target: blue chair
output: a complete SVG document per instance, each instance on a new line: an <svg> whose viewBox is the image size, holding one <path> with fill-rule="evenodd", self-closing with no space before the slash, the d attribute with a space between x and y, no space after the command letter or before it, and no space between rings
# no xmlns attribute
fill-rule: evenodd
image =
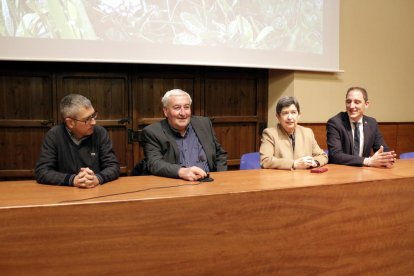
<svg viewBox="0 0 414 276"><path fill-rule="evenodd" d="M414 152L404 152L406 153L401 153L400 155L400 159L409 159L414 158Z"/></svg>
<svg viewBox="0 0 414 276"><path fill-rule="evenodd" d="M258 152L252 152L250 153L246 153L241 156L240 166L240 170L244 170L259 169L261 168L260 163L260 153Z"/></svg>

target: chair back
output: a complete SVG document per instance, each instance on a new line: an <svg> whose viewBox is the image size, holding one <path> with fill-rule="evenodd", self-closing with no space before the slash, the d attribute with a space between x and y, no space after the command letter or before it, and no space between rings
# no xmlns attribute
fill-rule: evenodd
<svg viewBox="0 0 414 276"><path fill-rule="evenodd" d="M260 163L260 153L258 152L253 152L249 153L246 153L242 155L240 163L240 170L259 169L261 168Z"/></svg>
<svg viewBox="0 0 414 276"><path fill-rule="evenodd" d="M400 155L400 159L409 159L414 158L414 152L404 152L406 153L401 153Z"/></svg>

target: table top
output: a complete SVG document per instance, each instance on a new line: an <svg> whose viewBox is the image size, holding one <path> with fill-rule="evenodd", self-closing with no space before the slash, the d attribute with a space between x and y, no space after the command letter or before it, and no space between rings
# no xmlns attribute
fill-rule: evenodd
<svg viewBox="0 0 414 276"><path fill-rule="evenodd" d="M186 197L264 191L269 190L306 188L324 185L340 185L389 180L403 178L414 178L414 159L399 160L392 169L381 168L356 167L330 164L326 166L329 171L322 173L310 173L310 170L277 170L267 169L214 172L209 175L215 180L211 182L190 182L180 179L175 179L153 176L126 176L92 189L81 189L73 187L37 184L35 180L11 181L0 182L0 209L76 204L93 204L107 202L118 202L136 200L146 200L169 199Z"/></svg>

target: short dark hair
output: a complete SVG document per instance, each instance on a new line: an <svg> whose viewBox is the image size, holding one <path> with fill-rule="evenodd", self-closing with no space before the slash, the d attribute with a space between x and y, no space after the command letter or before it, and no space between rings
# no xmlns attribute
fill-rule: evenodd
<svg viewBox="0 0 414 276"><path fill-rule="evenodd" d="M294 104L298 111L299 114L300 112L300 108L299 103L295 97L291 96L285 96L280 98L276 106L276 113L279 117L283 108L291 106L293 104Z"/></svg>
<svg viewBox="0 0 414 276"><path fill-rule="evenodd" d="M352 91L356 90L361 92L366 103L368 100L368 94L366 90L367 89L365 89L361 87L351 87L347 90L346 97L347 99L348 94Z"/></svg>

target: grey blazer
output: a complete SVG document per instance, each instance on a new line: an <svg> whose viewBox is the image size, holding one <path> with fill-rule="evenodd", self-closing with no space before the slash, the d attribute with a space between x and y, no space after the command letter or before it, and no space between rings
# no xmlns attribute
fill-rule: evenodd
<svg viewBox="0 0 414 276"><path fill-rule="evenodd" d="M178 172L181 167L179 158L180 156L174 136L166 118L160 122L154 123L144 128L142 134L142 140L145 158L146 169L149 174L166 177L178 178ZM210 171L223 171L227 170L227 153L218 142L210 119L206 117L196 116L192 116L190 122L206 154Z"/></svg>

